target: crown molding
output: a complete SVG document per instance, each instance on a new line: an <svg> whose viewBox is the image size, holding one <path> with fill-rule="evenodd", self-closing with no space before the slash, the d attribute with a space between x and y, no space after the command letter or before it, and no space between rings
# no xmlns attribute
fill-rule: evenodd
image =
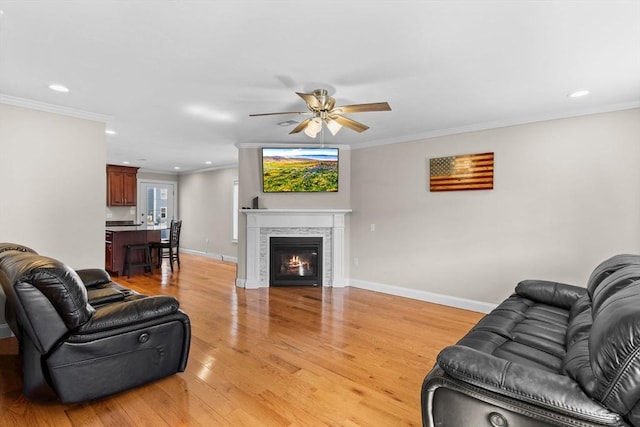
<svg viewBox="0 0 640 427"><path fill-rule="evenodd" d="M280 142L276 143L242 142L238 142L234 144L237 148L253 148L274 147L297 148L338 148L341 150L350 150L351 146L346 144L314 143L310 144L306 143L284 143Z"/></svg>
<svg viewBox="0 0 640 427"><path fill-rule="evenodd" d="M406 142L412 142L420 140L452 135L519 125L576 117L640 108L640 101L610 105L571 111L563 113L547 113L511 119L474 124L466 126L436 130L397 138L391 138L365 142L351 145L351 149L355 150L360 149Z"/></svg>
<svg viewBox="0 0 640 427"><path fill-rule="evenodd" d="M78 118L102 122L108 122L114 118L110 116L71 108L32 100L3 94L0 94L0 103L20 107L26 108L58 114Z"/></svg>
<svg viewBox="0 0 640 427"><path fill-rule="evenodd" d="M240 165L236 162L233 163L214 166L211 166L206 168L187 171L181 171L176 174L178 175L187 175L199 173L215 171L236 168Z"/></svg>

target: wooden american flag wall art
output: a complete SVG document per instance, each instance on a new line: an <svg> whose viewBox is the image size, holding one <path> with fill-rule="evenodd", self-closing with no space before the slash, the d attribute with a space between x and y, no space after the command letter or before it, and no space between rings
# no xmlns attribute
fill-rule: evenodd
<svg viewBox="0 0 640 427"><path fill-rule="evenodd" d="M430 167L430 192L446 191L483 190L493 189L494 153L489 153L473 154L447 157L435 158L430 159L429 163Z"/></svg>

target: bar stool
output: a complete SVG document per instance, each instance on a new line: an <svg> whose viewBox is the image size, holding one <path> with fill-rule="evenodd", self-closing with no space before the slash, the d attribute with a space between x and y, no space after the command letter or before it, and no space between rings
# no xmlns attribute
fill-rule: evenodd
<svg viewBox="0 0 640 427"><path fill-rule="evenodd" d="M126 273L128 278L130 277L131 268L144 267L146 272L153 273L153 266L151 257L150 244L129 244L124 246L126 249L124 261L123 274ZM142 255L138 257L143 261L133 262L136 256L136 252Z"/></svg>

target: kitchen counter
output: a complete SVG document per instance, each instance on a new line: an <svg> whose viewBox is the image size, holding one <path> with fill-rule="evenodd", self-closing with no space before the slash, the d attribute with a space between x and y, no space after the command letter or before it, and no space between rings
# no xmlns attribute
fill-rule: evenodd
<svg viewBox="0 0 640 427"><path fill-rule="evenodd" d="M132 226L134 225L118 226L107 226L105 229L106 231L117 232L145 231L161 231L170 228L169 224L156 225L152 225L142 224L143 225Z"/></svg>
<svg viewBox="0 0 640 427"><path fill-rule="evenodd" d="M168 224L160 225L145 225L107 226L105 229L105 268L111 275L118 276L124 271L125 246L131 244L140 244L157 242L161 242L161 231L171 228ZM137 259L132 260L134 263L141 262L142 259ZM131 274L137 274L141 272L137 270ZM135 254L134 257L140 257L142 254Z"/></svg>

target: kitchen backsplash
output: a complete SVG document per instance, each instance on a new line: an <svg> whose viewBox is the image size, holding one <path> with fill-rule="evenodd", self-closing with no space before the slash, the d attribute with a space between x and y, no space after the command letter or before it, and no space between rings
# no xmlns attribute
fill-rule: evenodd
<svg viewBox="0 0 640 427"><path fill-rule="evenodd" d="M106 212L105 221L111 221L136 220L136 207L116 207L112 206L110 207L106 207Z"/></svg>

